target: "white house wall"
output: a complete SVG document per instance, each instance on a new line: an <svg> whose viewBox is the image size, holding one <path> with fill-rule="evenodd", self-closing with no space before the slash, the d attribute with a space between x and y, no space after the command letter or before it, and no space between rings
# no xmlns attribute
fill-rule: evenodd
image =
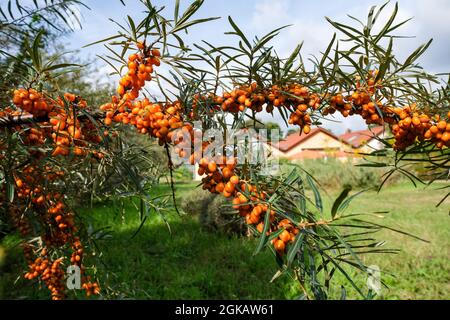
<svg viewBox="0 0 450 320"><path fill-rule="evenodd" d="M318 132L318 133L314 135L309 138L288 151L283 155L288 158L300 152L305 149L317 149L317 148L325 150L329 149L346 150L347 146L343 143L326 134L322 132Z"/></svg>

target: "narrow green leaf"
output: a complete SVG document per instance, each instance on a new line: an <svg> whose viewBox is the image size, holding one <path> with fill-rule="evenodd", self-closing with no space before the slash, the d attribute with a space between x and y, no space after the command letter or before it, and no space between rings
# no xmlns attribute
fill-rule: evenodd
<svg viewBox="0 0 450 320"><path fill-rule="evenodd" d="M405 61L403 65L404 67L410 65L422 55L427 49L431 43L432 43L433 39L430 39L427 43L422 45L413 52Z"/></svg>
<svg viewBox="0 0 450 320"><path fill-rule="evenodd" d="M269 229L270 225L270 210L267 210L265 215L264 222L264 228L262 233L257 247L254 253L254 255L258 254L262 249L265 245L267 241L267 236L266 234Z"/></svg>
<svg viewBox="0 0 450 320"><path fill-rule="evenodd" d="M11 18L12 19L14 20L15 19L13 14L12 11L12 5L11 0L9 0L8 3L7 9L8 9L9 14Z"/></svg>
<svg viewBox="0 0 450 320"><path fill-rule="evenodd" d="M1 7L0 8L0 13L4 18L6 21L8 19Z"/></svg>
<svg viewBox="0 0 450 320"><path fill-rule="evenodd" d="M11 204L14 200L15 189L14 184L12 181L8 181L6 184L6 190L8 199Z"/></svg>
<svg viewBox="0 0 450 320"><path fill-rule="evenodd" d="M352 188L350 187L346 187L341 193L335 201L334 201L331 212L332 219L334 219L337 213L339 208L342 203L347 197Z"/></svg>
<svg viewBox="0 0 450 320"><path fill-rule="evenodd" d="M228 16L228 19L231 25L235 31L237 35L241 38L250 50L252 49L252 47L249 41L245 36L243 33L235 23L231 17L232 16Z"/></svg>
<svg viewBox="0 0 450 320"><path fill-rule="evenodd" d="M376 8L376 6L372 6L369 11L367 22L367 29L370 31L372 28L374 20L373 17L374 12Z"/></svg>
<svg viewBox="0 0 450 320"><path fill-rule="evenodd" d="M288 268L290 267L295 257L303 243L303 239L305 234L305 231L301 230L296 236L294 243L289 250L287 256L287 264Z"/></svg>
<svg viewBox="0 0 450 320"><path fill-rule="evenodd" d="M172 34L188 28L194 25L207 22L210 21L220 19L220 17L210 17L212 18L207 18L190 21L183 24L180 24L170 31L170 34Z"/></svg>
<svg viewBox="0 0 450 320"><path fill-rule="evenodd" d="M292 67L295 60L299 54L301 49L303 45L303 42L300 43L300 44L296 46L296 47L293 51L289 57L286 61L283 68L283 72L285 76L287 75L289 71Z"/></svg>
<svg viewBox="0 0 450 320"><path fill-rule="evenodd" d="M176 0L175 4L174 13L174 18L175 24L177 24L179 16L179 12L180 0Z"/></svg>
<svg viewBox="0 0 450 320"><path fill-rule="evenodd" d="M398 3L396 2L394 10L392 14L389 19L385 25L374 40L372 41L376 44L379 40L387 35L389 31L389 29L394 21L398 12Z"/></svg>
<svg viewBox="0 0 450 320"><path fill-rule="evenodd" d="M315 200L315 204L318 209L323 213L323 204L321 196L319 191L316 185L310 175L305 176L307 177L308 184L309 184L314 194Z"/></svg>
<svg viewBox="0 0 450 320"><path fill-rule="evenodd" d="M131 29L132 35L134 41L137 41L137 37L136 28L135 24L132 18L129 15L127 16L129 24Z"/></svg>
<svg viewBox="0 0 450 320"><path fill-rule="evenodd" d="M323 79L326 79L327 77L325 72L324 65L327 59L333 45L335 41L336 37L336 33L334 33L332 38L327 48L323 54L322 58L318 66L318 67Z"/></svg>
<svg viewBox="0 0 450 320"><path fill-rule="evenodd" d="M49 66L43 69L42 68L42 72L46 72L55 70L63 68L72 67L81 67L81 65L77 64L64 63L62 64L58 64Z"/></svg>
<svg viewBox="0 0 450 320"><path fill-rule="evenodd" d="M362 190L352 195L344 200L339 206L337 210L337 212L341 212L345 210L348 206L352 200L361 194L367 191L368 190Z"/></svg>
<svg viewBox="0 0 450 320"><path fill-rule="evenodd" d="M42 60L40 53L40 49L39 47L41 42L42 34L43 36L43 32L41 29L34 40L32 47L31 55L33 63L37 71L40 72Z"/></svg>
<svg viewBox="0 0 450 320"><path fill-rule="evenodd" d="M104 42L105 42L122 37L124 36L122 34L118 34L116 35L99 40L86 45L81 48L84 48L97 44Z"/></svg>
<svg viewBox="0 0 450 320"><path fill-rule="evenodd" d="M16 5L17 9L18 9L20 14L22 15L23 14L22 7L19 2L19 0L17 0L15 1Z"/></svg>

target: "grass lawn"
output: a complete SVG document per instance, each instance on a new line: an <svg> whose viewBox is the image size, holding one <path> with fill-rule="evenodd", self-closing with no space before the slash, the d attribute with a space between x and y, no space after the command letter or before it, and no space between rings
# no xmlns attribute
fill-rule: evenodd
<svg viewBox="0 0 450 320"><path fill-rule="evenodd" d="M368 255L363 259L366 265L376 265L380 267L382 278L390 288L383 288L380 298L387 299L450 299L450 200L448 199L437 208L435 206L446 194L441 190L437 190L439 184L427 189L420 187L416 189L411 184L405 183L384 188L379 194L371 192L356 198L352 203L348 210L354 212L366 212L389 211L383 219L371 219L375 222L413 234L428 241L427 243L387 230L380 232L376 238L387 241L387 247L400 249L400 253L393 255Z"/></svg>
<svg viewBox="0 0 450 320"><path fill-rule="evenodd" d="M172 233L167 230L164 220L157 216L147 222L135 238L131 239L139 225L138 215L133 206L128 206L125 220L113 210L112 203L107 203L86 211L85 214L91 216L95 227L111 226L111 237L97 242L102 252L98 269L104 291L108 298L166 299L292 299L298 296L300 291L295 281L288 276L281 277L273 283L269 282L276 269L275 261L268 250L254 256L255 240L243 238L235 238L205 231L201 227L196 217L180 216L170 212L167 217ZM390 288L383 288L381 299L450 299L450 237L449 200L436 209L435 205L444 195L442 190L415 188L409 184L400 184L384 188L381 193L368 192L355 199L347 210L353 212L389 211L382 223L414 234L431 242L427 243L385 230L377 235L378 239L387 241L387 246L402 250L396 255L363 256L365 263L379 265L383 279ZM47 298L48 294L29 282L18 278L23 267L20 252L14 245L17 241L11 236L1 243L6 250L6 262L1 270L0 285L0 298ZM336 275L335 297L339 297L337 291L342 283L348 290L348 298L359 298L342 276ZM193 185L178 186L178 195L182 196L185 191L191 189ZM366 280L364 275L356 275L357 282L363 286ZM325 205L330 207L330 199L325 199ZM166 192L169 188L162 188L161 192Z"/></svg>

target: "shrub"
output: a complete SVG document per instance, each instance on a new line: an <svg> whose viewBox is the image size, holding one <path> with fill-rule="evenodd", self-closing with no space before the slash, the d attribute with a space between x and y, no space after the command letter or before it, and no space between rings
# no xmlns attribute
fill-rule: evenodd
<svg viewBox="0 0 450 320"><path fill-rule="evenodd" d="M243 220L236 216L235 211L229 206L229 202L224 196L218 195L214 197L212 202L207 206L207 210L202 212L200 217L200 221L207 229L211 230L215 230L219 232L231 235L247 235L248 228Z"/></svg>
<svg viewBox="0 0 450 320"><path fill-rule="evenodd" d="M206 230L228 234L239 235L245 235L247 232L247 228L242 219L237 218L234 210L229 205L229 203L225 197L211 193L202 189L196 189L186 194L186 195L183 199L181 205L182 210L189 215L193 216L197 216L201 224Z"/></svg>
<svg viewBox="0 0 450 320"><path fill-rule="evenodd" d="M208 205L212 202L215 197L215 195L208 192L202 189L196 188L190 192L185 195L182 200L181 205L182 210L187 214L193 216L200 215L208 209Z"/></svg>

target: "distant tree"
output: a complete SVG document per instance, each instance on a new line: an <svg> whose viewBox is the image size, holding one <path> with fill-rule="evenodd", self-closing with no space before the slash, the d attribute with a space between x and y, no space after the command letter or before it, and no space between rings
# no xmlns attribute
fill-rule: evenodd
<svg viewBox="0 0 450 320"><path fill-rule="evenodd" d="M54 48L55 41L70 32L74 26L73 22L78 20L75 14L74 6L85 6L82 1L76 0L34 1L16 1L10 1L0 4L0 93L0 105L6 105L10 104L11 88L16 88L26 83L30 65L32 64L30 55L25 48L29 47L30 39L35 39L38 34L40 34L40 47L43 51L48 52Z"/></svg>

